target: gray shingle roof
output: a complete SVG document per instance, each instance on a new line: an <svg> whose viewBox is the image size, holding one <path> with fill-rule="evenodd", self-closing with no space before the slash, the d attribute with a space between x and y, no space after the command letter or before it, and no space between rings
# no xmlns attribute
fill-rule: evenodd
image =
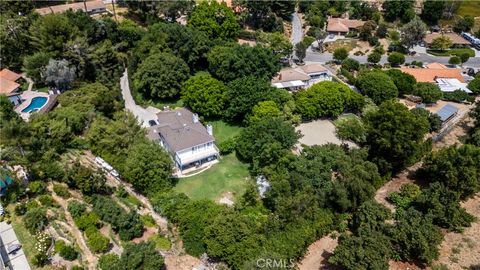
<svg viewBox="0 0 480 270"><path fill-rule="evenodd" d="M157 114L159 124L155 126L149 127L149 131L147 137L152 140L159 140L161 135L171 150L175 152L193 147L202 144L215 141L214 137L208 134L207 130L199 120L195 124L193 121L193 113L184 108L174 110L161 112Z"/></svg>

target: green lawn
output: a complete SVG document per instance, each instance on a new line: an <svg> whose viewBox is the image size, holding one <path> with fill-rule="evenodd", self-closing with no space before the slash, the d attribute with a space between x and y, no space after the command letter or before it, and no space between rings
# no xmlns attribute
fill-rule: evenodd
<svg viewBox="0 0 480 270"><path fill-rule="evenodd" d="M217 200L226 192L232 192L235 197L241 196L245 190L246 184L249 177L248 164L241 163L236 157L235 154L229 154L220 158L219 163L214 165L209 169L195 176L180 179L174 189L178 192L183 192L193 199L204 199Z"/></svg>
<svg viewBox="0 0 480 270"><path fill-rule="evenodd" d="M476 17L480 15L480 1L476 1L478 0L474 1L461 1L460 5L456 13L457 14L461 16L464 16L469 15L473 17Z"/></svg>
<svg viewBox="0 0 480 270"><path fill-rule="evenodd" d="M48 92L48 88L46 85L45 87L37 88L36 91L41 92L49 93Z"/></svg>
<svg viewBox="0 0 480 270"><path fill-rule="evenodd" d="M221 120L216 120L218 121L214 121L206 122L212 125L213 129L213 134L216 140L217 146L220 142L221 143L230 138L239 134L242 128L242 127L230 124L225 122Z"/></svg>
<svg viewBox="0 0 480 270"><path fill-rule="evenodd" d="M428 53L437 56L447 56L456 55L458 56L464 53L468 53L470 57L474 57L475 55L475 51L469 48L455 48L457 49L452 49L445 51L427 50Z"/></svg>

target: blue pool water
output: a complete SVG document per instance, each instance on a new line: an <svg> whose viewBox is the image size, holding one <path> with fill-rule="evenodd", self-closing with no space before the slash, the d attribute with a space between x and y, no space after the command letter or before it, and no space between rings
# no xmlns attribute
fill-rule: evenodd
<svg viewBox="0 0 480 270"><path fill-rule="evenodd" d="M24 113L29 113L33 111L37 110L44 106L47 101L47 98L45 97L36 97L32 99L31 102L26 108L21 111Z"/></svg>

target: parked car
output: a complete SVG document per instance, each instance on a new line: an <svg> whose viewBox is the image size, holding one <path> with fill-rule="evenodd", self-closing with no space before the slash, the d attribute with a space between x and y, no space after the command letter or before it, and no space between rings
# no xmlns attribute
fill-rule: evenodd
<svg viewBox="0 0 480 270"><path fill-rule="evenodd" d="M17 252L17 251L21 249L21 244L12 244L7 247L7 253L9 254L13 254Z"/></svg>

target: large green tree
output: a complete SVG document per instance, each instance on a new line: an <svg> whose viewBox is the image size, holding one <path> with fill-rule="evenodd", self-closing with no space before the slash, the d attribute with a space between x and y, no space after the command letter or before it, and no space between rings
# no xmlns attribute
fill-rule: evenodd
<svg viewBox="0 0 480 270"><path fill-rule="evenodd" d="M396 19L400 19L404 22L407 22L411 20L415 15L413 8L413 0L400 1L392 0L388 0L384 2L383 1L384 16L386 20L392 22L396 20Z"/></svg>
<svg viewBox="0 0 480 270"><path fill-rule="evenodd" d="M226 104L226 109L224 115L225 118L230 121L241 121L250 113L252 109L258 102L266 100L273 95L274 91L279 91L270 85L270 82L264 79L259 79L253 76L249 76L247 77L239 78L230 82L227 86L228 90L227 91L225 100Z"/></svg>
<svg viewBox="0 0 480 270"><path fill-rule="evenodd" d="M345 85L340 83L325 81L316 84L306 90L298 92L295 96L296 109L304 118L311 119L328 116L336 117L346 110L351 110L356 111L361 109L364 104L363 97L349 88Z"/></svg>
<svg viewBox="0 0 480 270"><path fill-rule="evenodd" d="M464 199L472 196L480 190L480 168L478 165L480 162L480 148L470 145L465 145L460 147L452 146L431 154L425 161L421 173L424 178L443 183L446 187L459 193L461 198Z"/></svg>
<svg viewBox="0 0 480 270"><path fill-rule="evenodd" d="M418 96L422 98L422 102L429 104L430 103L435 103L440 99L443 97L443 93L437 85L432 83L425 82L421 82L417 84L416 88L413 93Z"/></svg>
<svg viewBox="0 0 480 270"><path fill-rule="evenodd" d="M210 39L232 40L236 38L240 29L240 27L236 20L234 13L225 3L219 3L215 1L209 2L205 1L195 6L192 11L188 19L188 26L206 33Z"/></svg>
<svg viewBox="0 0 480 270"><path fill-rule="evenodd" d="M372 99L376 104L381 104L382 102L396 98L398 95L398 90L394 83L390 77L384 73L380 71L370 71L359 75L356 83L358 88L366 95Z"/></svg>
<svg viewBox="0 0 480 270"><path fill-rule="evenodd" d="M428 23L428 24L433 25L437 23L438 21L442 16L446 5L446 1L426 0L423 4L423 9L421 15L422 19Z"/></svg>
<svg viewBox="0 0 480 270"><path fill-rule="evenodd" d="M130 243L126 244L123 252L118 260L114 259L112 260L113 264L108 266L108 269L115 270L125 270L134 269L153 270L162 269L164 266L164 259L160 253L156 250L154 242L142 242L138 244Z"/></svg>
<svg viewBox="0 0 480 270"><path fill-rule="evenodd" d="M66 16L62 14L49 14L47 15L38 17L38 19L31 25L30 30L32 41L34 45L37 49L47 53L51 53L57 57L61 54L66 43L73 38L78 30L76 27L72 25Z"/></svg>
<svg viewBox="0 0 480 270"><path fill-rule="evenodd" d="M291 124L280 118L270 119L267 118L257 122L254 122L242 131L237 142L237 154L243 159L250 162L256 159L274 158L284 150L289 151L294 145L296 143L299 136Z"/></svg>
<svg viewBox="0 0 480 270"><path fill-rule="evenodd" d="M133 80L133 87L138 91L145 94L147 96L154 98L172 98L178 96L182 84L189 76L189 69L185 62L180 58L168 53L160 53L151 55L142 62L139 66L132 78Z"/></svg>
<svg viewBox="0 0 480 270"><path fill-rule="evenodd" d="M401 42L402 44L408 48L409 48L421 42L425 37L427 28L420 18L416 17L410 21L401 28L402 37ZM402 3L403 1L402 2L398 1L388 1L391 2Z"/></svg>
<svg viewBox="0 0 480 270"><path fill-rule="evenodd" d="M42 52L38 52L24 58L23 67L23 71L27 73L25 74L36 83L41 85L43 84L42 73L43 70L47 65L49 61L50 57L50 55L46 53Z"/></svg>
<svg viewBox="0 0 480 270"><path fill-rule="evenodd" d="M409 74L405 73L398 69L390 69L386 71L386 74L392 79L394 83L397 88L400 95L405 95L412 94L415 88L417 82L416 81L415 77Z"/></svg>
<svg viewBox="0 0 480 270"><path fill-rule="evenodd" d="M425 151L426 145L424 141L424 135L428 132L429 126L428 119L422 117L418 117L409 111L407 107L395 101L386 101L379 106L378 110L367 114L364 119L367 132L366 143L369 147L370 156L375 159L380 168L383 173L387 173L392 169L396 171L412 164L420 158Z"/></svg>
<svg viewBox="0 0 480 270"><path fill-rule="evenodd" d="M272 50L259 46L251 47L247 45L235 45L231 46L216 46L209 52L207 57L211 74L223 81L231 81L240 77L249 76L251 75L260 78L265 78L269 80L280 70L279 56L275 55Z"/></svg>
<svg viewBox="0 0 480 270"><path fill-rule="evenodd" d="M172 179L171 175L173 166L170 156L165 151L158 143L150 142L141 140L133 144L128 151L128 152L124 168L121 172L127 181L131 183L135 189L143 193L150 194L168 189L172 184Z"/></svg>
<svg viewBox="0 0 480 270"><path fill-rule="evenodd" d="M222 116L225 103L225 97L227 90L227 88L224 83L214 78L206 72L200 72L189 79L183 84L181 94L184 105L190 107L195 112L206 117L217 117Z"/></svg>

